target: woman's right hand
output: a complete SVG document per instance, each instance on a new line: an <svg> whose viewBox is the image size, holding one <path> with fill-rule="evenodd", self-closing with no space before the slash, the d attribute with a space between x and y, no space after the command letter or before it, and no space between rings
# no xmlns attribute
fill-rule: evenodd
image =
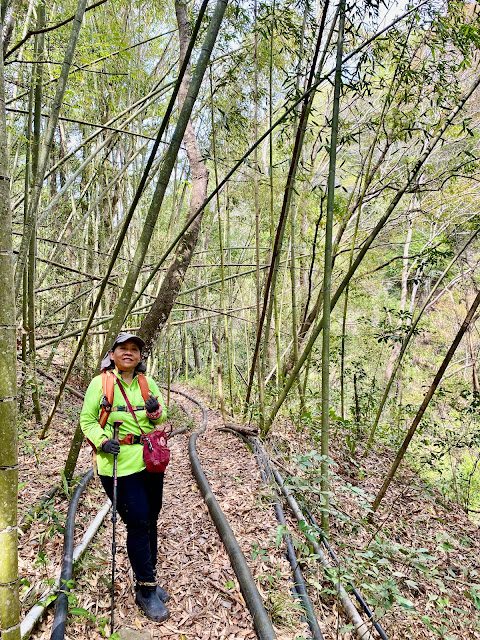
<svg viewBox="0 0 480 640"><path fill-rule="evenodd" d="M114 439L110 439L103 441L101 447L104 452L109 454L116 455L120 452L120 444L118 440Z"/></svg>

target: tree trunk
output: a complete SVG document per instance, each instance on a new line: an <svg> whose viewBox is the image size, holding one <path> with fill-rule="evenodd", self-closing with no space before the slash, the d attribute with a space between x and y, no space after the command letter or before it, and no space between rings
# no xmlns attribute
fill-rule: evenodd
<svg viewBox="0 0 480 640"><path fill-rule="evenodd" d="M105 344L110 345L122 326L128 311L136 282L142 266L163 201L181 142L185 134L196 99L221 25L228 0L218 0L212 16L201 52L192 79L185 96L180 114L164 161L159 171L157 184L132 263L110 327ZM183 279L181 266L175 260L169 272L172 277L172 286L180 286ZM190 253L190 244L196 240L195 234L185 235L177 254L177 258ZM151 349L154 340L158 334L153 322L148 321L148 328L142 329L142 333L150 337L147 351ZM162 311L160 309L158 316L162 326L167 318L161 319ZM166 304L173 304L174 299Z"/></svg>
<svg viewBox="0 0 480 640"><path fill-rule="evenodd" d="M145 354L150 353L153 349L159 334L167 321L179 291L182 285L194 251L196 246L203 216L203 211L195 220L183 237L177 247L173 261L166 273L154 304L143 321L139 333L145 341ZM188 216L188 220L195 214L207 196L208 176L208 170L201 154L191 120L188 121L183 138L189 161L192 187ZM180 65L183 62L191 34L191 29L185 4L180 1L176 0L175 7L179 29L180 51ZM179 105L181 109L185 101L190 83L190 65L188 65L179 93Z"/></svg>

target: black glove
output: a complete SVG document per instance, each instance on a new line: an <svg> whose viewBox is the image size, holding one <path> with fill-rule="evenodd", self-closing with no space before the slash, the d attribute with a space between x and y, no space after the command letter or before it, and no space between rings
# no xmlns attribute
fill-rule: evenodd
<svg viewBox="0 0 480 640"><path fill-rule="evenodd" d="M154 396L150 395L150 396L145 403L145 408L147 413L152 414L156 413L160 407L160 405L158 401Z"/></svg>
<svg viewBox="0 0 480 640"><path fill-rule="evenodd" d="M106 453L110 454L115 455L119 454L120 450L120 444L118 440L113 439L109 439L102 444L101 449Z"/></svg>

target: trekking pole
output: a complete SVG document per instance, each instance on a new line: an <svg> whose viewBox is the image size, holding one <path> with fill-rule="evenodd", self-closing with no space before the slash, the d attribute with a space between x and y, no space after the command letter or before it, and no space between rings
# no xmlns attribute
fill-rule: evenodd
<svg viewBox="0 0 480 640"><path fill-rule="evenodd" d="M111 632L113 635L114 629L114 609L115 587L115 568L116 546L116 532L117 510L117 458L118 454L114 454L113 467L113 484L112 517L112 565L111 588ZM114 431L113 438L118 441L119 435L119 428L123 421L114 421Z"/></svg>

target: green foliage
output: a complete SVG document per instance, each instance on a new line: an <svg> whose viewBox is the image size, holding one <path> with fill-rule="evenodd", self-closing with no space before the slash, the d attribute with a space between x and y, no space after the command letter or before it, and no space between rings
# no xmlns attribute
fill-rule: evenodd
<svg viewBox="0 0 480 640"><path fill-rule="evenodd" d="M252 560L256 560L259 557L264 560L267 556L267 550L259 548L258 542L257 544L256 541L253 545L251 557L252 557Z"/></svg>
<svg viewBox="0 0 480 640"><path fill-rule="evenodd" d="M281 524L277 525L275 540L275 543L277 547L278 548L282 542L282 541L284 537L287 533L287 529L285 525L279 525Z"/></svg>
<svg viewBox="0 0 480 640"><path fill-rule="evenodd" d="M411 324L412 318L412 314L408 311L403 310L387 309L384 306L385 318L380 322L379 331L375 335L379 343L385 343L394 342L402 343L410 329L409 325ZM418 335L420 330L415 328L414 335ZM391 322L394 317L397 322Z"/></svg>

